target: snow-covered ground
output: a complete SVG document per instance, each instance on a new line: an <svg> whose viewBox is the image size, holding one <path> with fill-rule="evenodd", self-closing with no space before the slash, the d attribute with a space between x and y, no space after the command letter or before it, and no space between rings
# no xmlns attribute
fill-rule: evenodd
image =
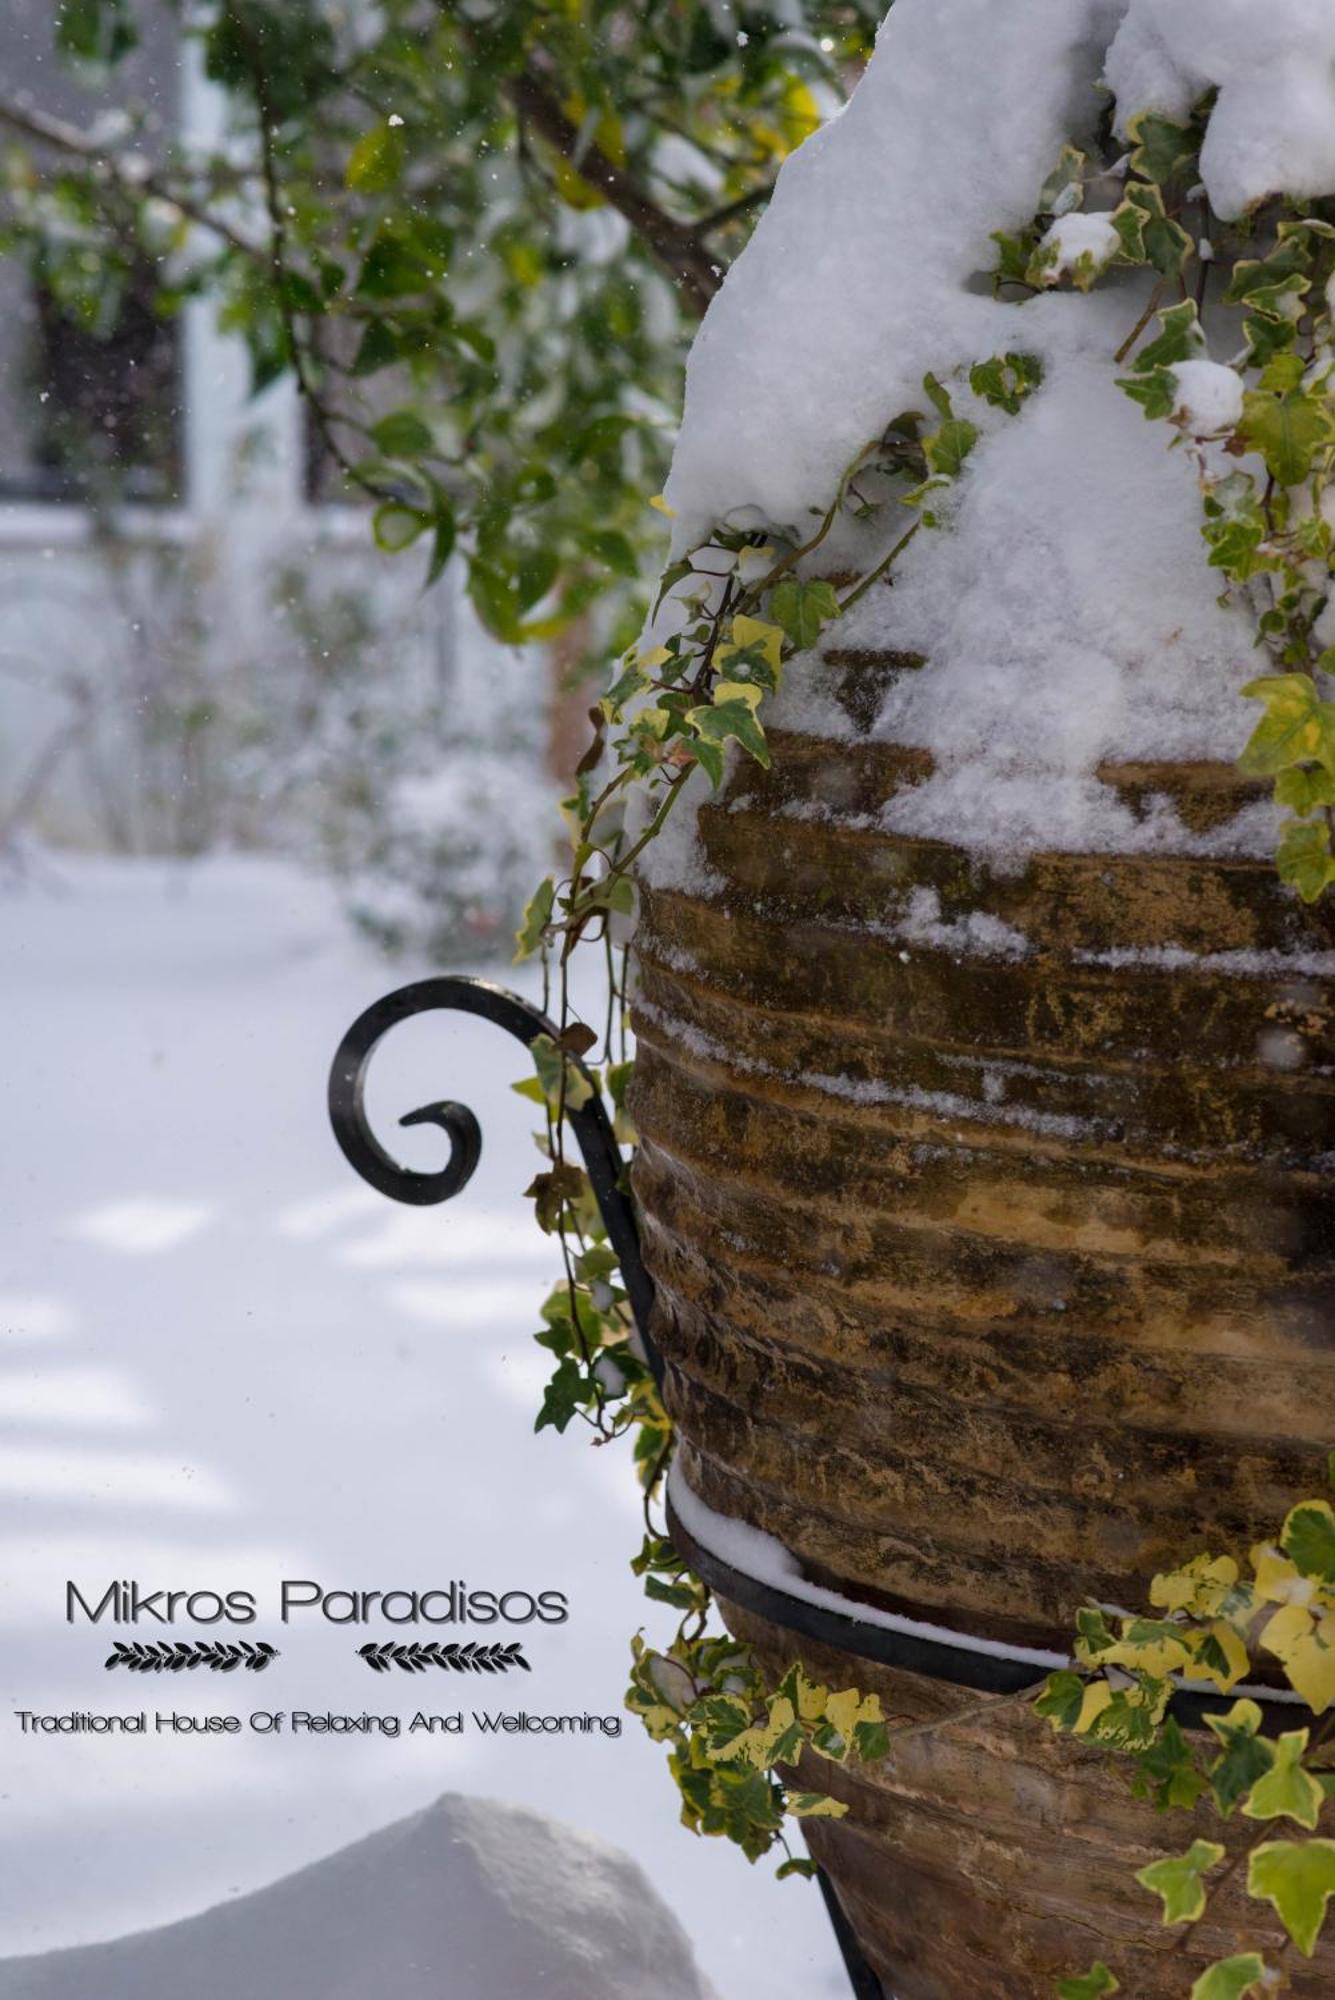
<svg viewBox="0 0 1335 2000"><path fill-rule="evenodd" d="M411 1712L484 1706L621 1716L628 1634L653 1618L625 1564L637 1541L637 1499L625 1458L531 1430L542 1357L530 1338L553 1261L520 1195L532 1172L531 1109L507 1088L525 1069L519 1047L485 1024L434 1019L405 1026L377 1057L370 1111L387 1137L402 1110L453 1093L475 1107L486 1135L483 1161L467 1194L441 1210L398 1209L359 1184L334 1147L322 1105L330 1053L355 1013L414 969L386 967L350 939L320 886L275 863L229 860L194 867L43 857L26 887L0 899L4 944L3 1201L0 1205L0 1789L0 1952L34 1952L162 1923L255 1888L453 1790L510 1799L575 1823L632 1854L683 1922L723 2000L814 2000L846 1990L816 1893L682 1831L660 1753L627 1717L621 1737L22 1737L12 1710ZM561 1589L570 1597L569 1625L519 1628L535 1672L486 1682L372 1675L354 1653L365 1637L414 1636L413 1629L258 1621L248 1634L280 1643L283 1657L263 1676L141 1678L103 1672L109 1631L64 1623L65 1579L102 1590L117 1575L157 1586L253 1590L269 1605L284 1575L344 1588ZM438 1163L440 1134L418 1130L395 1141L416 1164Z"/></svg>

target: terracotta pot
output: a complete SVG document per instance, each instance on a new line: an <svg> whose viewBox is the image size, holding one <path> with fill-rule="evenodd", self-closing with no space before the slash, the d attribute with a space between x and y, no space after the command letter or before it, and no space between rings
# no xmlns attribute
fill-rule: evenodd
<svg viewBox="0 0 1335 2000"><path fill-rule="evenodd" d="M645 890L638 939L637 1185L685 1481L710 1508L777 1536L811 1578L857 1600L977 1636L1066 1651L1076 1609L1088 1598L1138 1606L1152 1573L1204 1548L1244 1549L1324 1482L1334 1406L1335 1026L1329 978L1244 954L1328 951L1328 921L1283 890L1268 863L1179 855L1044 854L1010 875L952 847L879 831L876 809L931 767L922 751L779 736L770 775L748 763L699 821L710 894ZM855 1810L816 1835L869 1951L897 2000L1050 2000L1054 1975L1085 1967L1105 1938L1137 2000L1187 1992L1186 1965L1123 1864L1191 1837L1128 1799L1124 1778L1020 1712L971 1723L937 1749L870 1774L825 1776ZM1254 792L1227 767L1135 765L1101 772L1133 804L1168 791L1188 837L1229 819ZM821 1675L879 1687L897 1713L978 1696L843 1662ZM981 913L1023 935L1023 955L981 955L949 931ZM926 887L938 895L939 942L909 942L902 932L912 893ZM776 1664L813 1648L738 1616ZM1299 1994L1332 1991L1335 1946L1327 1947ZM850 664L881 677L910 663L886 653Z"/></svg>

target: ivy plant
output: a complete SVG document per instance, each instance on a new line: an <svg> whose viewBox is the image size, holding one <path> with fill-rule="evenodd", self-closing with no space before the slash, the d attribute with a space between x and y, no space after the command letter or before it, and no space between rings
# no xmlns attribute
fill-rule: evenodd
<svg viewBox="0 0 1335 2000"><path fill-rule="evenodd" d="M1293 1507L1274 1542L1253 1546L1245 1567L1229 1555L1202 1554L1152 1581L1148 1613L1126 1617L1092 1604L1079 1614L1072 1667L1050 1676L1035 1706L1055 1730L1113 1752L1127 1763L1135 1794L1160 1810L1204 1808L1224 1823L1237 1817L1255 1823L1255 1835L1230 1858L1224 1843L1205 1837L1137 1872L1135 1882L1159 1903L1160 1921L1169 1928L1224 1924L1210 1900L1232 1876L1242 1879L1248 1896L1277 1916L1287 1940L1278 1951L1258 1952L1247 1938L1199 1974L1189 2000L1244 2000L1280 1990L1289 1952L1311 1959L1325 1928L1335 1875L1335 1509L1321 1497ZM1206 1731L1186 1733L1168 1711L1173 1692L1183 1678L1229 1694L1269 1665L1298 1699L1292 1707L1293 1727L1267 1735L1261 1706L1247 1695L1205 1718ZM1122 1990L1114 1970L1102 1962L1057 1984L1057 2000L1093 2000Z"/></svg>
<svg viewBox="0 0 1335 2000"><path fill-rule="evenodd" d="M1306 902L1316 902L1335 881L1335 389L1335 201L1276 198L1237 222L1225 223L1210 209L1199 158L1213 103L1207 96L1185 124L1149 112L1130 120L1130 149L1120 161L1067 148L1040 198L1040 212L1027 233L998 236L997 287L1023 294L1067 283L1085 292L1125 268L1143 269L1153 281L1148 304L1117 355L1122 390L1152 419L1173 427L1173 445L1191 452L1199 479L1205 559L1218 574L1223 595L1249 612L1265 669L1242 690L1264 713L1239 761L1245 774L1274 779L1276 800L1286 812L1276 856L1280 875ZM1210 333L1217 326L1232 348L1218 360L1211 354ZM1065 223L1075 215L1087 225L1073 238Z"/></svg>

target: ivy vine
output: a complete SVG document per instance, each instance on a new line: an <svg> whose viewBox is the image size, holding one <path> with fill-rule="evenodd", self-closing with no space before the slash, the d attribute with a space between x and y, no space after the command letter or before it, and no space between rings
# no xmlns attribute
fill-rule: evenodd
<svg viewBox="0 0 1335 2000"><path fill-rule="evenodd" d="M1207 1838L1137 1871L1135 1882L1161 1902L1161 1923L1189 1930L1214 1912L1210 1901L1234 1875L1243 1878L1248 1897L1273 1908L1287 1936L1281 1949L1266 1953L1237 1938L1242 1948L1208 1966L1191 1987L1191 2000L1242 2000L1280 1990L1290 1950L1311 1959L1323 1933L1335 1884L1335 1841L1329 1830L1335 1779L1335 1512L1323 1498L1293 1507L1275 1541L1251 1549L1248 1575L1232 1556L1203 1554L1152 1581L1149 1615L1129 1617L1090 1604L1078 1616L1074 1667L1052 1675L1035 1705L1055 1729L1127 1759L1135 1793L1162 1811L1207 1807L1225 1822L1237 1814L1258 1824L1256 1840L1229 1859L1225 1845ZM1302 1704L1293 1711L1298 1726L1273 1739L1262 1733L1263 1713L1255 1700L1241 1697L1226 1711L1204 1716L1210 1734L1187 1735L1168 1712L1177 1676L1209 1682L1227 1695L1251 1675L1262 1655L1277 1663ZM1122 1990L1114 1972L1101 1960L1083 1974L1058 1982L1057 2000L1098 2000Z"/></svg>

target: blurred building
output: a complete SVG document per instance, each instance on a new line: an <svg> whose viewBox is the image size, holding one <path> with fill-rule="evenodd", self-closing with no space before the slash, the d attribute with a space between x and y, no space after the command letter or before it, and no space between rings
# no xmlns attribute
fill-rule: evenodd
<svg viewBox="0 0 1335 2000"><path fill-rule="evenodd" d="M0 260L0 863L33 844L192 854L223 846L276 847L335 867L372 930L412 943L419 894L445 893L430 949L461 956L508 929L515 899L546 857L516 830L515 795L544 789L546 663L497 646L481 633L452 574L424 595L421 554L380 555L363 509L334 498L292 382L283 380L252 401L244 346L218 331L213 304L192 305L167 325L150 312L154 273L129 279L111 322L86 331L66 318L23 262ZM56 0L9 0L0 17L0 72L7 97L88 133L104 133L129 101L149 110L143 143L151 153L180 132L207 144L221 133L222 106L164 8L146 19L142 44L107 87L93 90L71 76L52 50ZM506 822L499 841L485 834L497 814Z"/></svg>

